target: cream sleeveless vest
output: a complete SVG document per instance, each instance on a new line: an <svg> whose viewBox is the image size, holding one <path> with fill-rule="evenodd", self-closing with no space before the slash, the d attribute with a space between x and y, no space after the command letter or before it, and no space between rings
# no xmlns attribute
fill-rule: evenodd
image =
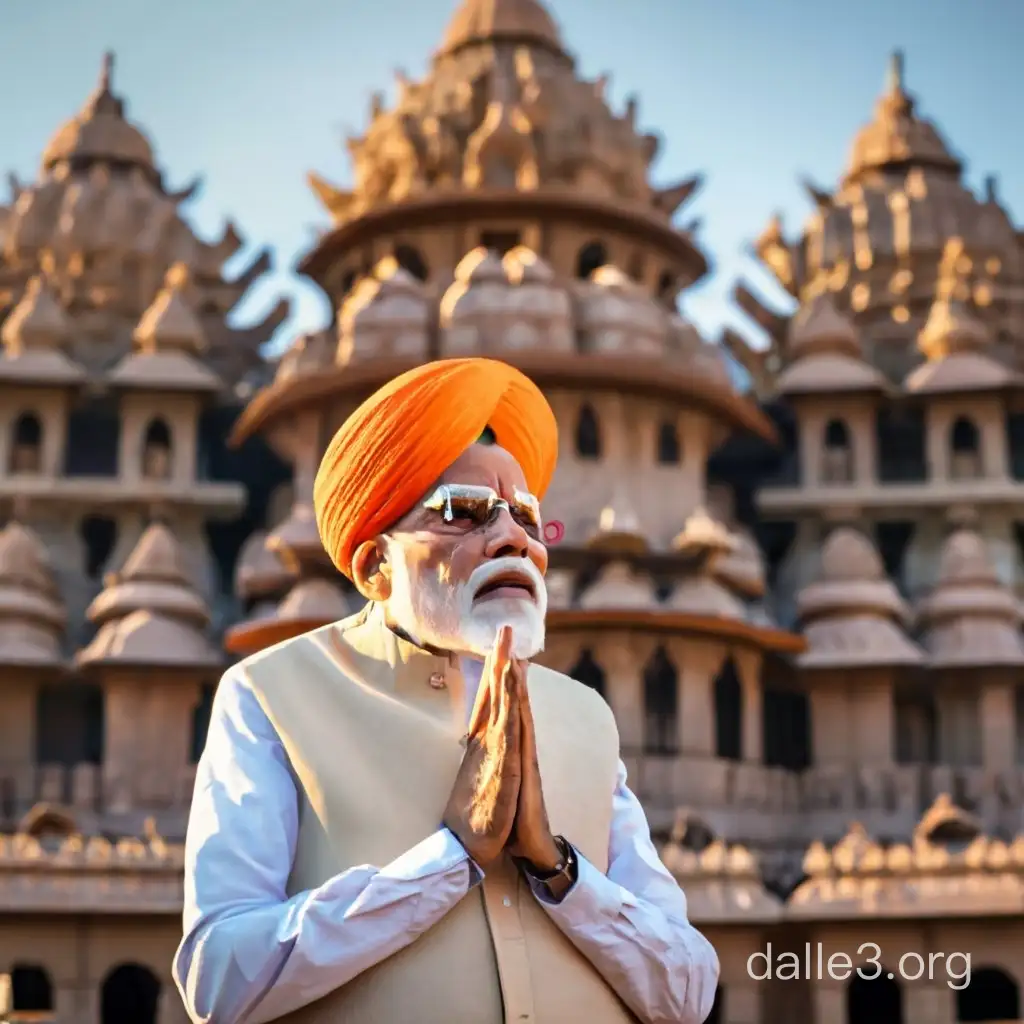
<svg viewBox="0 0 1024 1024"><path fill-rule="evenodd" d="M314 888L339 872L359 864L385 865L437 830L461 759L465 717L463 681L456 665L401 640L384 625L380 611L370 605L355 617L290 640L242 662L257 696L282 739L300 786L300 830L289 892ZM596 971L552 923L507 858L488 869L485 880L433 927L400 951L326 997L280 1020L293 1024L503 1024L623 1024L637 1020ZM606 868L619 742L612 714L598 694L559 673L531 665L528 676L545 800L553 832L562 834L602 872ZM434 673L444 674L445 688L430 685Z"/></svg>

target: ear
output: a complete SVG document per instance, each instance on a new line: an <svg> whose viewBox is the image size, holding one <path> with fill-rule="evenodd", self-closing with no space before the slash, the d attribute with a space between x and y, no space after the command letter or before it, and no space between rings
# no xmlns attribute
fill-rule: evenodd
<svg viewBox="0 0 1024 1024"><path fill-rule="evenodd" d="M359 592L364 598L381 603L390 597L392 588L391 575L391 566L387 560L386 541L382 536L359 544L353 555L352 564L352 581Z"/></svg>

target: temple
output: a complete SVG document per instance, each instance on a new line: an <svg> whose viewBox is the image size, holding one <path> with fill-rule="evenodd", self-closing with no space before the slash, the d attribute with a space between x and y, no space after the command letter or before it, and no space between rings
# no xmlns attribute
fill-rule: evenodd
<svg viewBox="0 0 1024 1024"><path fill-rule="evenodd" d="M264 322L243 328L226 318L270 261L262 254L231 281L221 269L243 242L231 225L216 243L197 240L184 215L193 187L172 192L115 90L111 57L86 105L46 145L36 183L15 185L0 222L0 1019L68 1024L184 1024L169 971L180 932L183 830L216 682L230 661L355 611L360 601L321 549L312 510L312 483L327 438L372 390L399 372L436 357L484 354L518 365L544 389L559 421L562 452L543 513L566 529L551 553L549 641L541 660L601 692L616 715L630 779L696 922L717 947L723 965L713 1024L943 1024L1022 1021L1024 878L1024 524L1013 511L1024 497L1024 242L990 185L980 199L962 182L961 163L909 93L901 55L834 191L808 184L814 212L795 241L776 219L759 237L756 253L798 305L786 316L740 281L735 301L753 320L750 335L707 339L679 313L680 296L710 269L685 207L702 180L658 181L652 171L661 140L642 126L638 101L610 106L605 80L582 77L553 17L537 0L462 0L421 81L399 74L394 104L374 95L363 135L348 140L352 187L309 174L328 226L299 267L332 301L332 324L296 339L272 362L260 350L289 312L281 302ZM803 973L806 948L847 954L869 977ZM802 966L796 981L748 957L768 950L773 969L789 954ZM971 956L971 984L963 983L953 952ZM737 389L736 361L750 372L750 391Z"/></svg>

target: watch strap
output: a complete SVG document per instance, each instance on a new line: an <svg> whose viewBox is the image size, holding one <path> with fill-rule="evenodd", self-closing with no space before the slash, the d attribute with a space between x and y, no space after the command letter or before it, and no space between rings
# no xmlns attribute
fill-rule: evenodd
<svg viewBox="0 0 1024 1024"><path fill-rule="evenodd" d="M577 866L575 852L573 848L564 837L560 835L553 837L563 859L555 870L541 873L524 863L522 866L525 873L542 888L549 899L556 903L562 900L575 883L577 874Z"/></svg>

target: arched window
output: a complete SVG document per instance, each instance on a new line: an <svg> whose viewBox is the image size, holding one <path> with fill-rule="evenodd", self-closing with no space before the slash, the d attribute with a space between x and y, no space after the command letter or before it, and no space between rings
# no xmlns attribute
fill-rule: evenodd
<svg viewBox="0 0 1024 1024"><path fill-rule="evenodd" d="M160 984L154 973L146 967L136 964L123 964L113 969L103 982L101 993L101 1024L156 1024Z"/></svg>
<svg viewBox="0 0 1024 1024"><path fill-rule="evenodd" d="M606 688L606 678L604 672L594 659L592 653L589 649L584 649L581 653L580 657L575 666L569 672L570 677L580 682L594 690L603 697L607 697Z"/></svg>
<svg viewBox="0 0 1024 1024"><path fill-rule="evenodd" d="M421 253L414 247L407 245L398 245L394 252L394 257L400 266L416 279L425 282L428 277L428 267Z"/></svg>
<svg viewBox="0 0 1024 1024"><path fill-rule="evenodd" d="M716 757L734 760L742 760L742 690L740 681L732 658L727 658L715 680L714 695L716 730Z"/></svg>
<svg viewBox="0 0 1024 1024"><path fill-rule="evenodd" d="M8 464L11 473L35 474L42 470L42 454L43 430L41 421L35 414L26 412L19 416L13 426Z"/></svg>
<svg viewBox="0 0 1024 1024"><path fill-rule="evenodd" d="M1018 1021L1021 1016L1021 1008L1019 988L1015 980L1002 969L994 967L973 968L970 972L970 984L956 992L957 1022ZM958 958L954 954L945 966L946 970L963 976L957 980L952 974L950 979L962 985L967 976L963 955Z"/></svg>
<svg viewBox="0 0 1024 1024"><path fill-rule="evenodd" d="M898 983L883 966L879 971L874 965L864 967L860 973L855 973L848 983L846 992L847 1012L847 1024L903 1024L902 992Z"/></svg>
<svg viewBox="0 0 1024 1024"><path fill-rule="evenodd" d="M52 1013L55 1009L52 981L47 971L39 965L15 964L10 974L12 1011L39 1014Z"/></svg>
<svg viewBox="0 0 1024 1024"><path fill-rule="evenodd" d="M209 726L215 690L214 684L206 683L202 685L199 699L193 710L190 763L194 764L198 763L206 742Z"/></svg>
<svg viewBox="0 0 1024 1024"><path fill-rule="evenodd" d="M62 765L68 768L78 764L101 765L104 745L104 706L102 689L95 684L81 682L48 684L40 688L36 701L36 763L40 765Z"/></svg>
<svg viewBox="0 0 1024 1024"><path fill-rule="evenodd" d="M663 465L677 465L681 460L681 448L677 429L675 424L671 422L664 422L659 426L658 441L658 462Z"/></svg>
<svg viewBox="0 0 1024 1024"><path fill-rule="evenodd" d="M588 280L596 270L608 264L608 257L606 248L601 242L591 241L580 249L577 257L576 270L577 279Z"/></svg>
<svg viewBox="0 0 1024 1024"><path fill-rule="evenodd" d="M596 414L590 404L585 404L581 407L577 420L575 434L575 443L576 453L580 458L595 459L601 458L601 444L600 431Z"/></svg>
<svg viewBox="0 0 1024 1024"><path fill-rule="evenodd" d="M955 480L979 479L982 475L982 457L979 430L969 418L961 416L956 419L950 430L950 477Z"/></svg>
<svg viewBox="0 0 1024 1024"><path fill-rule="evenodd" d="M853 482L853 464L851 443L848 428L843 420L833 419L826 424L824 435L822 477L823 483L838 484Z"/></svg>
<svg viewBox="0 0 1024 1024"><path fill-rule="evenodd" d="M148 424L144 437L142 456L142 475L145 479L156 480L165 480L171 477L172 435L167 423L161 418L155 418Z"/></svg>
<svg viewBox="0 0 1024 1024"><path fill-rule="evenodd" d="M670 272L667 271L660 274L658 283L657 294L657 298L662 302L666 304L670 304L674 301L678 288L675 276Z"/></svg>
<svg viewBox="0 0 1024 1024"><path fill-rule="evenodd" d="M664 648L658 647L644 671L643 682L644 710L644 727L643 738L645 752L655 754L674 754L678 747L678 683L676 671Z"/></svg>

